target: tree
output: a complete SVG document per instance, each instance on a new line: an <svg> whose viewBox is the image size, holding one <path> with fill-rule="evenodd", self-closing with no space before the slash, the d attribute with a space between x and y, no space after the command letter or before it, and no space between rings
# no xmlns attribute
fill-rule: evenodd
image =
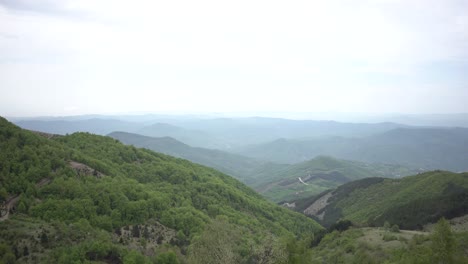
<svg viewBox="0 0 468 264"><path fill-rule="evenodd" d="M176 255L173 251L169 251L164 253L159 254L156 258L156 263L159 264L179 264L179 262Z"/></svg>
<svg viewBox="0 0 468 264"><path fill-rule="evenodd" d="M135 251L131 251L123 258L123 262L125 263L132 264L143 264L148 263L148 262L144 256L139 253Z"/></svg>
<svg viewBox="0 0 468 264"><path fill-rule="evenodd" d="M8 194L5 188L3 187L1 188L0 189L0 202L1 204L4 200L5 202L8 196Z"/></svg>
<svg viewBox="0 0 468 264"><path fill-rule="evenodd" d="M287 252L285 243L281 243L277 238L270 234L268 234L265 239L262 240L260 244L254 248L252 258L252 262L260 264L286 263L288 259L288 254L292 252Z"/></svg>
<svg viewBox="0 0 468 264"><path fill-rule="evenodd" d="M391 226L389 222L387 221L385 221L383 227L385 230L389 230Z"/></svg>
<svg viewBox="0 0 468 264"><path fill-rule="evenodd" d="M433 233L431 237L432 245L432 251L434 263L442 264L449 263L453 263L453 257L455 249L455 240L450 226L448 222L445 218L441 218L436 225Z"/></svg>
<svg viewBox="0 0 468 264"><path fill-rule="evenodd" d="M390 229L391 233L392 232L398 233L400 230L399 231L399 226L395 224L396 225L393 225Z"/></svg>
<svg viewBox="0 0 468 264"><path fill-rule="evenodd" d="M231 227L226 219L218 218L213 221L213 222L206 226L204 232L192 244L189 249L189 262L194 264L199 263L210 264L221 263L230 264L238 263L237 255L234 248L239 241L239 235L236 230Z"/></svg>

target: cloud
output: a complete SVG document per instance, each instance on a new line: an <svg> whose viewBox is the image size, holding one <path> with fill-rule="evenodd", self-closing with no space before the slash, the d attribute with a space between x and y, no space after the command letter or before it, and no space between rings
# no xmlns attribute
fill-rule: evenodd
<svg viewBox="0 0 468 264"><path fill-rule="evenodd" d="M0 72L1 91L8 90L25 91L39 89L67 98L79 109L99 110L127 108L136 112L140 106L146 111L183 108L194 109L233 110L274 108L306 110L362 108L362 111L384 105L386 112L399 105L399 98L405 96L403 86L411 92L404 109L431 109L431 104L422 103L416 94L431 83L431 92L468 81L462 73L468 71L468 5L466 1L450 0L444 1L432 0L292 1L191 1L177 0L173 1L49 0L0 0L0 66L8 70ZM21 104L21 97L11 93L8 98L17 104ZM463 104L457 103L447 108L459 111L466 109ZM108 94L113 94L114 102L101 103ZM460 98L465 95L462 89L451 89ZM96 99L86 99L87 93L94 93ZM219 100L209 100L208 95L218 96ZM31 107L42 105L40 101L31 103ZM60 111L66 106L60 105L53 111ZM396 96L387 96L393 88ZM190 96L178 98L182 93Z"/></svg>
<svg viewBox="0 0 468 264"><path fill-rule="evenodd" d="M4 6L3 7L14 12L24 12L43 15L49 15L66 17L71 18L83 18L87 16L87 14L81 10L75 8L74 6L70 5L70 1L65 0L61 1L53 0L0 0L0 6Z"/></svg>

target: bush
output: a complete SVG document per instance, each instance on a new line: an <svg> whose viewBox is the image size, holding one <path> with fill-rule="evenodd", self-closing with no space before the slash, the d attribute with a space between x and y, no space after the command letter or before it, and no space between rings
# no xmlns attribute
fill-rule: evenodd
<svg viewBox="0 0 468 264"><path fill-rule="evenodd" d="M350 227L352 226L352 222L349 220L341 220L333 224L328 228L329 232L333 232L335 230L342 232L342 231L346 231Z"/></svg>
<svg viewBox="0 0 468 264"><path fill-rule="evenodd" d="M387 221L385 221L383 227L385 230L389 230L390 228L390 223Z"/></svg>
<svg viewBox="0 0 468 264"><path fill-rule="evenodd" d="M395 224L396 225L393 225L390 229L391 232L397 233L401 230L399 230L399 226Z"/></svg>
<svg viewBox="0 0 468 264"><path fill-rule="evenodd" d="M385 235L384 233L383 240L387 242L397 240L397 237L394 235L393 235L386 233Z"/></svg>
<svg viewBox="0 0 468 264"><path fill-rule="evenodd" d="M355 251L355 247L352 243L348 243L348 245L347 243L344 249L346 253L354 253Z"/></svg>
<svg viewBox="0 0 468 264"><path fill-rule="evenodd" d="M408 239L402 236L400 236L398 237L398 241L399 241L403 243L407 243L408 241Z"/></svg>

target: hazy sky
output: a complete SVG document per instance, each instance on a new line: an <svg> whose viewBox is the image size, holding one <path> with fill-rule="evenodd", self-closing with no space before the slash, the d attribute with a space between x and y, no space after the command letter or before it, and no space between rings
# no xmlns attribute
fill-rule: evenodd
<svg viewBox="0 0 468 264"><path fill-rule="evenodd" d="M10 116L53 115L68 115L92 113L185 111L204 112L267 111L306 112L435 113L468 112L468 0L372 0L276 1L272 0L198 1L36 0L0 0L0 115Z"/></svg>

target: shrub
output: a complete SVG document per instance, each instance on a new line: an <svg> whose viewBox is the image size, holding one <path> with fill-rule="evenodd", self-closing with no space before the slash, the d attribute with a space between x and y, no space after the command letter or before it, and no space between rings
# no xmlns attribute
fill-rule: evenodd
<svg viewBox="0 0 468 264"><path fill-rule="evenodd" d="M383 240L387 242L397 240L397 237L394 235L393 235L386 233L385 235L384 233Z"/></svg>
<svg viewBox="0 0 468 264"><path fill-rule="evenodd" d="M395 224L396 225L393 225L390 229L391 232L397 233L401 230L399 230L399 226Z"/></svg>

